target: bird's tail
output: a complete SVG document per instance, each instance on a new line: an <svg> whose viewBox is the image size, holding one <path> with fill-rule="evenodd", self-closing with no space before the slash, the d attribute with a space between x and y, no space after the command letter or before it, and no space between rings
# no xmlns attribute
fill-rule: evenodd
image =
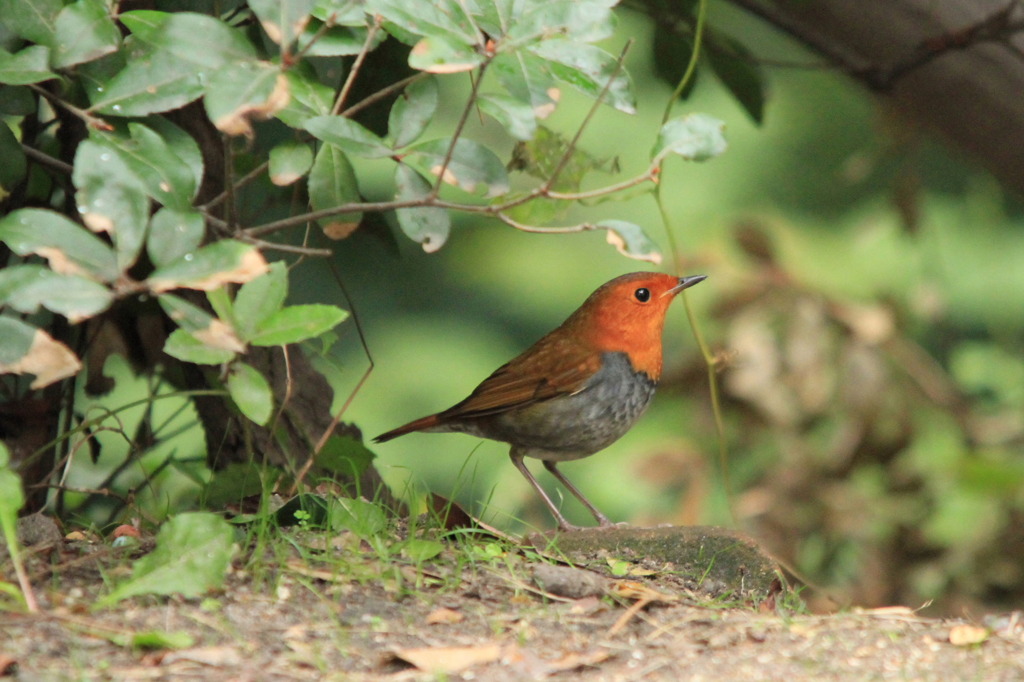
<svg viewBox="0 0 1024 682"><path fill-rule="evenodd" d="M435 414L418 419L382 434L373 439L377 443L385 442L397 437L413 432L426 430L437 427L441 424L440 418Z"/></svg>

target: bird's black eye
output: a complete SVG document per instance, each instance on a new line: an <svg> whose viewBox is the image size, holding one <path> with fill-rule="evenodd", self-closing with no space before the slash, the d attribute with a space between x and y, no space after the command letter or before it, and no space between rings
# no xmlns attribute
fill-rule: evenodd
<svg viewBox="0 0 1024 682"><path fill-rule="evenodd" d="M641 303L645 303L650 300L651 296L649 289L645 288L638 288L634 293L635 298Z"/></svg>

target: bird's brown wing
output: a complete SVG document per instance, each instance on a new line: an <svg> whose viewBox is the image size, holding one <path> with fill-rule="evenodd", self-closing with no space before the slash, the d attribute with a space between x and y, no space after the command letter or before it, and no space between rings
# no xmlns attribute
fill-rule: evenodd
<svg viewBox="0 0 1024 682"><path fill-rule="evenodd" d="M440 421L451 419L480 417L499 413L556 397L578 392L601 367L601 355L582 348L576 343L560 339L539 343L497 370L480 384L465 400L437 415Z"/></svg>

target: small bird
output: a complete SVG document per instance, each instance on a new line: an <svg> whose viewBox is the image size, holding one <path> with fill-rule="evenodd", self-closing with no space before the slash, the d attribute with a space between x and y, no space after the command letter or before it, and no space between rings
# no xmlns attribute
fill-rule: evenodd
<svg viewBox="0 0 1024 682"><path fill-rule="evenodd" d="M706 279L705 274L680 278L658 273L639 272L619 276L597 289L564 323L489 376L465 399L446 410L416 420L376 437L375 442L384 442L411 432L461 432L510 444L510 460L541 496L563 531L579 529L568 522L523 462L525 457L537 458L592 514L601 527L613 525L557 468L557 463L587 457L605 448L622 436L644 412L652 398L662 370L662 333L668 307L676 294Z"/></svg>

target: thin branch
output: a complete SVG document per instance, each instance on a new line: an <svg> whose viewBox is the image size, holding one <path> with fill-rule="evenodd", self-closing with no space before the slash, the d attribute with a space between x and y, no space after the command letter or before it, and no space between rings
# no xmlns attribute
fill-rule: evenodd
<svg viewBox="0 0 1024 682"><path fill-rule="evenodd" d="M26 156L42 164L50 167L54 169L70 175L73 171L73 166L63 161L22 143L21 147Z"/></svg>
<svg viewBox="0 0 1024 682"><path fill-rule="evenodd" d="M584 131L595 115L615 79L622 70L625 58L634 41L630 38L623 48L609 77L581 123L562 156L547 180L542 186L545 192L551 188L567 165L573 154Z"/></svg>
<svg viewBox="0 0 1024 682"><path fill-rule="evenodd" d="M354 62L338 95L331 111L331 115L337 115L341 110L347 98L365 59L369 52L372 42L375 38L381 27L381 19L379 15L374 17L374 23L368 30L366 38L362 47Z"/></svg>
<svg viewBox="0 0 1024 682"><path fill-rule="evenodd" d="M341 112L340 115L347 117L351 117L363 109L387 97L394 92L400 90L413 83L429 76L431 74L424 72L420 72L402 79L373 93L357 103Z"/></svg>
<svg viewBox="0 0 1024 682"><path fill-rule="evenodd" d="M582 223L570 226L550 227L539 227L517 222L505 213L500 213L496 215L502 222L518 230L529 233L544 234L566 234L603 229L592 223Z"/></svg>
<svg viewBox="0 0 1024 682"><path fill-rule="evenodd" d="M329 249L325 249L287 244L270 242L254 237L248 235L243 232L235 237L241 241L252 245L262 250L271 250L311 257L327 257L332 256L334 252Z"/></svg>
<svg viewBox="0 0 1024 682"><path fill-rule="evenodd" d="M110 131L114 128L103 119L96 116L85 110L73 105L42 87L36 84L28 84L28 87L42 96L55 105L65 110L79 118L89 127L95 129L105 131Z"/></svg>
<svg viewBox="0 0 1024 682"><path fill-rule="evenodd" d="M495 55L490 54L481 64L476 78L472 80L472 87L466 104L454 129L444 160L436 173L437 180L429 196L436 198L439 194L453 156L456 144L464 129L470 114L475 109L477 97L487 69Z"/></svg>
<svg viewBox="0 0 1024 682"><path fill-rule="evenodd" d="M230 191L226 189L218 195L202 205L196 208L201 211L207 211L219 205L231 196L233 192L236 192L263 174L269 166L269 161L264 161L236 182L234 184Z"/></svg>

